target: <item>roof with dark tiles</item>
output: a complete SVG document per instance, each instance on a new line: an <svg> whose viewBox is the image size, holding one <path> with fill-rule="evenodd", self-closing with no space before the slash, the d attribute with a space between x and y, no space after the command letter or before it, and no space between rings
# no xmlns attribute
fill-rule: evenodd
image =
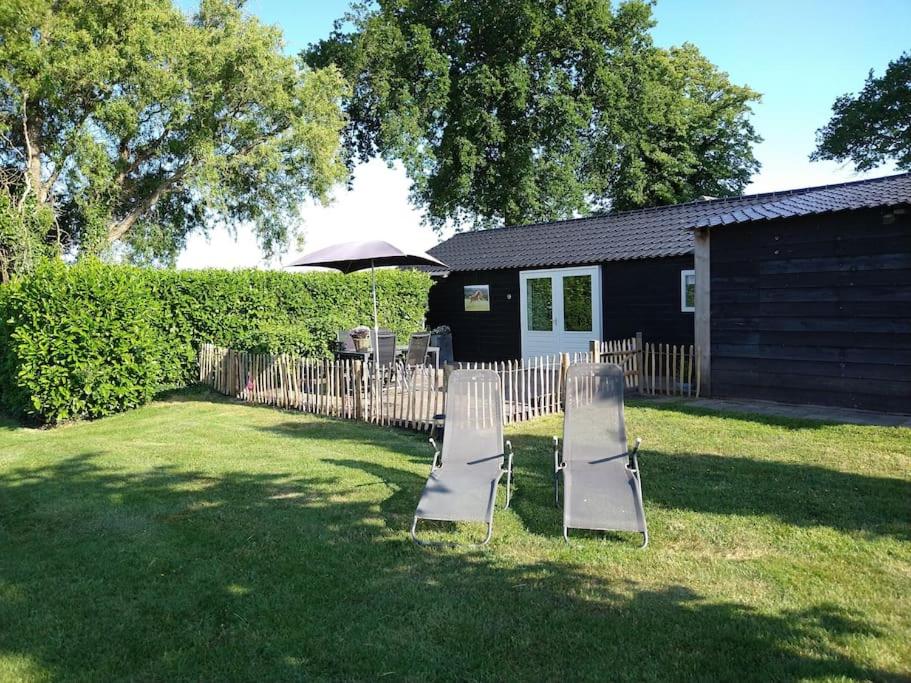
<svg viewBox="0 0 911 683"><path fill-rule="evenodd" d="M455 271L566 266L587 263L683 255L693 253L693 228L713 228L734 224L867 208L911 205L911 172L886 177L825 186L728 198L696 201L675 205L607 214L569 220L459 233L429 250L430 254L446 263Z"/></svg>

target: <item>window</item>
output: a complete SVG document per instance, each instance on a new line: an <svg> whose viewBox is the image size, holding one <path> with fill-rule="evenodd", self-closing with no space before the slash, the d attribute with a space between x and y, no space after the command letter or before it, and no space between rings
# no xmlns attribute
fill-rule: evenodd
<svg viewBox="0 0 911 683"><path fill-rule="evenodd" d="M563 297L564 331L581 331L590 332L592 328L592 276L588 275L563 276Z"/></svg>
<svg viewBox="0 0 911 683"><path fill-rule="evenodd" d="M529 331L552 331L553 325L552 281L550 277L530 278L526 281L527 290L527 323Z"/></svg>
<svg viewBox="0 0 911 683"><path fill-rule="evenodd" d="M681 290L680 294L681 300L681 312L695 312L695 270L685 270L681 272Z"/></svg>

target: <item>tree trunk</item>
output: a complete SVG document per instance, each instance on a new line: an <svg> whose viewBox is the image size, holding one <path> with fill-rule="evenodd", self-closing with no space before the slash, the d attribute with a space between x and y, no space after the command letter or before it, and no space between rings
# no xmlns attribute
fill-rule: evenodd
<svg viewBox="0 0 911 683"><path fill-rule="evenodd" d="M41 153L39 140L40 132L40 122L37 118L28 116L28 94L23 92L22 109L22 121L26 158L26 181L31 191L35 193L39 203L44 203L47 198L47 191L41 180Z"/></svg>

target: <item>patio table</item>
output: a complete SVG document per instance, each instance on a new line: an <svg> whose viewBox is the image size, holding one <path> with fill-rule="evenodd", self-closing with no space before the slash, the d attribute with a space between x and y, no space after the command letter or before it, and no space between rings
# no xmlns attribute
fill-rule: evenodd
<svg viewBox="0 0 911 683"><path fill-rule="evenodd" d="M335 358L338 360L361 360L365 363L369 361L372 355L372 350L362 351L345 350L343 351L335 351ZM428 346L428 354L432 354L434 359L434 368L439 369L440 348L435 346ZM397 356L401 356L407 353L408 345L401 345L396 347Z"/></svg>

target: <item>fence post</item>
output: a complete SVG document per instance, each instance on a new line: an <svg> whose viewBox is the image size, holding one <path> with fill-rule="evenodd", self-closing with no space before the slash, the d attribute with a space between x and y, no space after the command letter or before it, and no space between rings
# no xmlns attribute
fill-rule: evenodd
<svg viewBox="0 0 911 683"><path fill-rule="evenodd" d="M601 361L600 346L600 340L590 340L590 353L592 358L592 362L598 363Z"/></svg>
<svg viewBox="0 0 911 683"><path fill-rule="evenodd" d="M356 359L353 362L353 368L355 392L355 400L354 411L356 420L364 420L363 375L363 361Z"/></svg>
<svg viewBox="0 0 911 683"><path fill-rule="evenodd" d="M570 366L570 354L567 352L562 352L561 357L560 370L558 380L558 396L559 406L561 409L565 409L565 393L564 391L566 375Z"/></svg>
<svg viewBox="0 0 911 683"><path fill-rule="evenodd" d="M635 336L635 349L636 353L635 357L636 361L636 384L637 392L641 394L642 393L644 364L643 351L643 337L642 332L637 332Z"/></svg>

